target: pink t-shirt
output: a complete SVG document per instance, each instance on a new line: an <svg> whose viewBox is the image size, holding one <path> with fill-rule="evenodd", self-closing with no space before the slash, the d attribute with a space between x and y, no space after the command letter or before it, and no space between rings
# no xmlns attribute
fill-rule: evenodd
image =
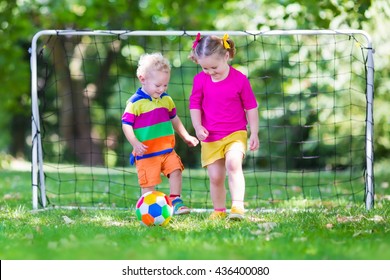
<svg viewBox="0 0 390 280"><path fill-rule="evenodd" d="M189 101L189 109L200 109L202 113L202 125L209 131L209 135L204 142L211 142L216 141L234 132L241 130L246 130L247 120L245 110L257 108L257 102L249 81L246 76L234 68L230 66L229 74L227 78L221 81L213 82L210 76L203 72L198 73L194 78L192 92Z"/></svg>

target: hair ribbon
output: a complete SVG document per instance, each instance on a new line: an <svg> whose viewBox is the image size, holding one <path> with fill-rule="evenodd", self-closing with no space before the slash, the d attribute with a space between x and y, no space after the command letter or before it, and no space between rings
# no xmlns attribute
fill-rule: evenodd
<svg viewBox="0 0 390 280"><path fill-rule="evenodd" d="M228 50L229 48L230 50L230 46L228 42L227 41L229 38L228 34L225 34L222 39L223 40L223 44L224 48Z"/></svg>
<svg viewBox="0 0 390 280"><path fill-rule="evenodd" d="M193 43L193 44L192 48L195 49L201 39L201 34L199 33L198 32L195 40Z"/></svg>

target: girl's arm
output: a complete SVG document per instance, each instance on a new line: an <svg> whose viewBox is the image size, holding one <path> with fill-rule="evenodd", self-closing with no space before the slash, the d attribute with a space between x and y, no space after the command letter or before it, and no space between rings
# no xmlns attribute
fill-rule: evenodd
<svg viewBox="0 0 390 280"><path fill-rule="evenodd" d="M259 122L258 118L258 109L257 107L247 111L247 117L249 125L250 130L249 147L250 150L253 151L258 149L260 145L260 143L258 135Z"/></svg>
<svg viewBox="0 0 390 280"><path fill-rule="evenodd" d="M201 121L201 110L197 109L190 109L190 113L193 126L195 130L196 135L199 140L203 141L208 137L209 133L206 128L203 127Z"/></svg>

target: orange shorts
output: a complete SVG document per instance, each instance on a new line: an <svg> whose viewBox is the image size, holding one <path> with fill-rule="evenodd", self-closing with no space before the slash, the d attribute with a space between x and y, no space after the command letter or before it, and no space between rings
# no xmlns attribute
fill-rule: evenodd
<svg viewBox="0 0 390 280"><path fill-rule="evenodd" d="M161 173L163 173L165 177L169 177L169 174L178 169L183 172L184 167L180 158L174 150L170 153L161 155L148 158L140 159L135 162L137 170L138 176L138 180L141 188L150 187L156 186L162 182Z"/></svg>

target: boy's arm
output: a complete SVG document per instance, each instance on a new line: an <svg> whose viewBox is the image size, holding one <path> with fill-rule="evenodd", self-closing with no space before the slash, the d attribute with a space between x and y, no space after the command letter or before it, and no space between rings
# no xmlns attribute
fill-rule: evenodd
<svg viewBox="0 0 390 280"><path fill-rule="evenodd" d="M258 108L256 106L256 108L248 110L247 113L247 117L249 125L250 130L249 147L250 150L253 151L258 149L260 145L258 134L259 122L258 112Z"/></svg>
<svg viewBox="0 0 390 280"><path fill-rule="evenodd" d="M122 124L122 129L126 138L130 143L133 147L133 151L134 151L136 155L142 156L144 154L148 147L138 140L135 135L132 125Z"/></svg>
<svg viewBox="0 0 390 280"><path fill-rule="evenodd" d="M183 141L187 143L187 145L191 147L195 147L199 142L198 139L190 135L182 123L179 117L177 115L171 120L174 129L183 140Z"/></svg>

